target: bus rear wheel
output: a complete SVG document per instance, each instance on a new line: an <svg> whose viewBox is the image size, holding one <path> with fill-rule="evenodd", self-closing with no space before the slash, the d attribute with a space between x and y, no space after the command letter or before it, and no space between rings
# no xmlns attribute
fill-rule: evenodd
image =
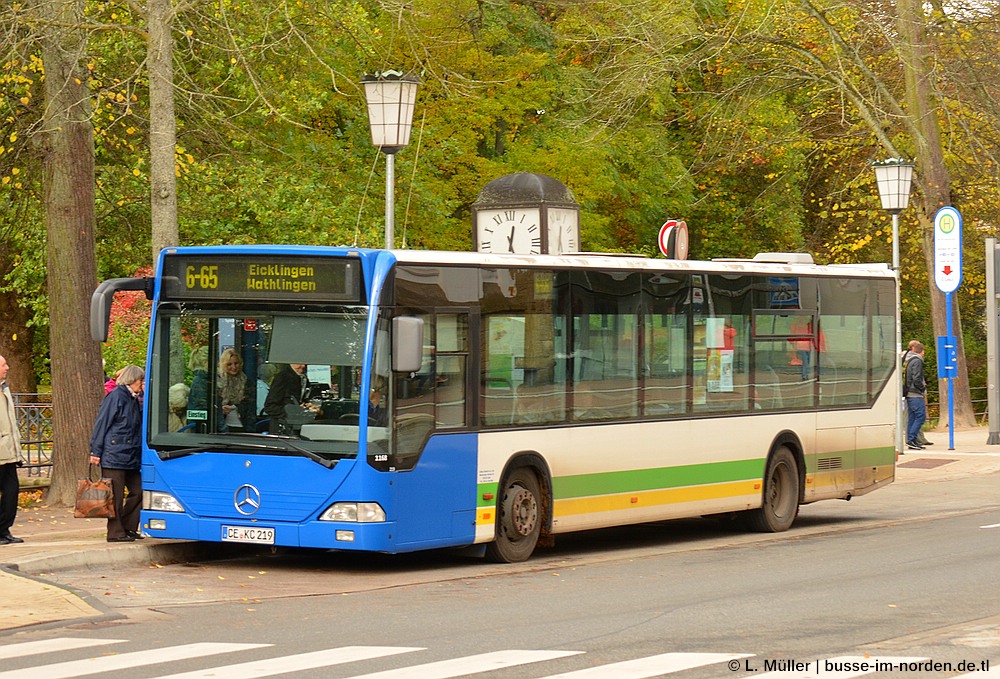
<svg viewBox="0 0 1000 679"><path fill-rule="evenodd" d="M751 530L758 532L780 532L790 529L797 515L799 507L799 476L798 467L794 454L785 446L778 447L769 460L764 480L762 508L748 512L744 516L746 526Z"/></svg>
<svg viewBox="0 0 1000 679"><path fill-rule="evenodd" d="M512 563L526 561L533 552L538 542L542 521L540 485L537 476L529 469L524 467L513 470L505 479L498 502L495 540L487 545L486 555L489 560L501 563Z"/></svg>

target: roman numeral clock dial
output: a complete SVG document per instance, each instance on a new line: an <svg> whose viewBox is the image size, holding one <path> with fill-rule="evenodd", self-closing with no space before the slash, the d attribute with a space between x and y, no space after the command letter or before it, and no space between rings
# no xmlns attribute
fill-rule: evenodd
<svg viewBox="0 0 1000 679"><path fill-rule="evenodd" d="M504 209L479 210L476 215L476 247L481 252L504 254L540 254L542 250L542 236L540 222L540 211L536 208L508 208Z"/></svg>
<svg viewBox="0 0 1000 679"><path fill-rule="evenodd" d="M557 254L574 253L579 251L579 210L568 208L554 208L548 208L547 216L548 254Z"/></svg>

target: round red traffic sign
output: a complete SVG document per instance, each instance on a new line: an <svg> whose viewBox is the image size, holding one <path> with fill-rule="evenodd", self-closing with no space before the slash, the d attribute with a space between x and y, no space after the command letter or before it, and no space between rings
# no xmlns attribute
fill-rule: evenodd
<svg viewBox="0 0 1000 679"><path fill-rule="evenodd" d="M688 232L686 222L682 220L667 220L662 226L659 233L658 241L659 249L667 258L685 260L688 254Z"/></svg>

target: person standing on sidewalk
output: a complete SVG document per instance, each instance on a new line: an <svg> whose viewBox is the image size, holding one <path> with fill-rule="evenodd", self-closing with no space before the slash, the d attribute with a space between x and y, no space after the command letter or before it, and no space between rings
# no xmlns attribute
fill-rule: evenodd
<svg viewBox="0 0 1000 679"><path fill-rule="evenodd" d="M142 537L138 530L141 506L141 438L142 412L140 398L143 391L144 370L138 366L130 365L122 369L117 379L117 385L101 404L92 434L90 445L90 463L101 465L102 477L111 479L115 516L107 520L107 542L131 542Z"/></svg>
<svg viewBox="0 0 1000 679"><path fill-rule="evenodd" d="M904 371L904 387L903 391L907 406L907 447L912 450L921 450L925 447L919 442L922 426L926 420L926 383L924 375L924 345L915 339L909 342L909 349L903 359Z"/></svg>
<svg viewBox="0 0 1000 679"><path fill-rule="evenodd" d="M18 505L19 485L17 470L20 458L20 437L13 400L6 381L9 370L9 365L4 357L0 356L0 422L0 545L22 543L23 539L14 537L10 531L15 519Z"/></svg>

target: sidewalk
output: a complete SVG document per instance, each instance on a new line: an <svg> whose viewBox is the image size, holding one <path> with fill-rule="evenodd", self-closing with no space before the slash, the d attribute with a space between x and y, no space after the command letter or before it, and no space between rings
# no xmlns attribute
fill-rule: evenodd
<svg viewBox="0 0 1000 679"><path fill-rule="evenodd" d="M19 511L11 532L25 543L0 545L0 635L24 627L76 620L114 619L119 616L86 594L72 591L44 580L45 575L56 571L82 568L99 569L113 566L175 563L215 557L219 550L216 544L148 538L131 543L106 543L105 519L75 519L71 508L53 508L38 506ZM986 445L990 429L984 427L954 432L955 448L949 451L949 432L929 432L928 437L935 444L922 451L907 451L898 461L895 485L922 484L1000 472L1000 445ZM891 487L873 494L872 499L891 491Z"/></svg>
<svg viewBox="0 0 1000 679"><path fill-rule="evenodd" d="M44 580L45 575L56 571L80 568L101 569L109 566L163 564L211 558L219 546L213 544L148 538L131 543L107 543L106 538L106 519L75 519L72 508L55 508L36 506L19 510L11 534L23 539L24 543L0 545L0 635L23 627L85 619L91 622L122 617L85 593L74 591Z"/></svg>

